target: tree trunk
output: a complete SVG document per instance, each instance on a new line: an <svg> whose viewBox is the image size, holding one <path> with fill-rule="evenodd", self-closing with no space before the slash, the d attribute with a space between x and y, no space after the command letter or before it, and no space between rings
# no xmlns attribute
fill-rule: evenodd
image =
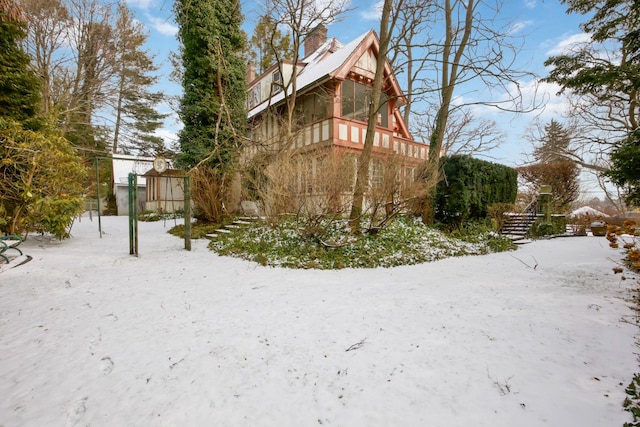
<svg viewBox="0 0 640 427"><path fill-rule="evenodd" d="M369 173L369 166L377 122L377 117L380 104L381 92L383 83L387 54L388 45L390 40L389 19L392 1L390 0L385 0L382 10L382 14L380 28L380 42L376 66L376 71L373 84L372 98L369 107L368 115L367 130L363 150L360 157L360 161L358 166L352 204L349 221L349 225L352 233L359 233L360 231L365 189L367 185Z"/></svg>
<svg viewBox="0 0 640 427"><path fill-rule="evenodd" d="M458 76L462 55L468 43L473 25L473 12L476 6L475 0L469 0L466 10L463 35L458 45L455 45L453 22L453 11L450 0L445 1L445 42L443 48L441 77L442 81L441 96L441 103L436 116L432 134L430 139L429 156L421 177L425 185L426 193L423 201L422 218L423 223L431 225L434 221L434 215L433 204L435 200L435 192L437 183L439 179L439 160L450 110L450 106Z"/></svg>

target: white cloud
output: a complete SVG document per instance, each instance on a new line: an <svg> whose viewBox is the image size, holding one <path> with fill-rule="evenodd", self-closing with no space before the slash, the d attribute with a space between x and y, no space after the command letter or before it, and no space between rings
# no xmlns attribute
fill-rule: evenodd
<svg viewBox="0 0 640 427"><path fill-rule="evenodd" d="M152 5L155 1L153 0L127 0L126 2L129 7L136 8L144 10L148 10Z"/></svg>
<svg viewBox="0 0 640 427"><path fill-rule="evenodd" d="M535 0L525 0L524 4L526 8L532 9L536 7L537 3L537 1Z"/></svg>
<svg viewBox="0 0 640 427"><path fill-rule="evenodd" d="M533 23L533 21L531 20L528 20L524 21L519 21L514 23L508 31L509 34L515 34L519 32Z"/></svg>
<svg viewBox="0 0 640 427"><path fill-rule="evenodd" d="M369 8L361 12L361 17L366 20L380 20L381 15L384 2L385 1L381 0L376 3L372 4Z"/></svg>
<svg viewBox="0 0 640 427"><path fill-rule="evenodd" d="M169 21L169 18L160 18L152 16L147 14L147 18L150 24L155 30L164 35L173 36L178 32L178 28L176 25Z"/></svg>
<svg viewBox="0 0 640 427"><path fill-rule="evenodd" d="M166 128L160 128L154 132L155 135L162 138L165 142L165 144L170 146L172 144L178 141L178 137L177 132L174 131Z"/></svg>
<svg viewBox="0 0 640 427"><path fill-rule="evenodd" d="M535 79L527 81L521 81L516 84L512 83L507 86L508 92L503 93L498 100L504 102L510 100L519 93L521 96L520 101L525 109L537 107L532 113L544 120L549 120L563 115L567 113L569 107L569 103L565 96L556 94L560 91L560 87L557 83L542 82ZM509 107L508 102L502 106Z"/></svg>
<svg viewBox="0 0 640 427"><path fill-rule="evenodd" d="M543 106L537 115L543 122L548 122L553 118L557 119L564 116L568 113L570 106L568 99L563 95L557 95L561 88L557 83L538 82L538 91L536 95L539 100L541 101Z"/></svg>
<svg viewBox="0 0 640 427"><path fill-rule="evenodd" d="M580 45L587 43L591 41L591 36L586 33L579 33L566 36L556 44L556 45L546 52L547 56L561 55L572 51L572 49Z"/></svg>

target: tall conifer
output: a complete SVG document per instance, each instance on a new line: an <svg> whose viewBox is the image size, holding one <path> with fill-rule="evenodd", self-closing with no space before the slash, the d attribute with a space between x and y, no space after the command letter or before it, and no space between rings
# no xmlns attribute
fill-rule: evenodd
<svg viewBox="0 0 640 427"><path fill-rule="evenodd" d="M145 156L157 156L165 153L164 141L153 133L163 125L163 119L168 115L159 113L155 108L163 99L163 93L151 91L151 86L157 82L158 77L152 74L158 70L158 66L153 62L153 57L148 51L143 49L148 37L142 25L136 21L132 13L125 4L121 2L118 6L118 18L116 24L116 42L117 48L116 65L118 69L116 73L117 87L114 102L114 107L116 116L113 145L113 152L136 153Z"/></svg>
<svg viewBox="0 0 640 427"><path fill-rule="evenodd" d="M38 112L39 94L39 80L29 66L30 58L22 49L19 44L26 36L26 30L20 9L10 1L0 0L0 116L10 117L23 124L33 121Z"/></svg>
<svg viewBox="0 0 640 427"><path fill-rule="evenodd" d="M246 67L242 54L245 48L246 36L240 27L243 20L239 0L177 0L174 6L179 27L178 38L182 42L183 92L179 113L184 126L179 135L180 154L179 163L186 167L192 167L202 162L220 171L226 171L233 167L239 153L246 122L245 102L246 98Z"/></svg>

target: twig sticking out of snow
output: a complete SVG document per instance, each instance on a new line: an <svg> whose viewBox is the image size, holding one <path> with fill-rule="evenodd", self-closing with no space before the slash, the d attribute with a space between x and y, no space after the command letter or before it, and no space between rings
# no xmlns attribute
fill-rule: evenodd
<svg viewBox="0 0 640 427"><path fill-rule="evenodd" d="M535 270L536 269L538 265L538 261L532 255L533 260L535 263L535 265L533 267L526 263L520 259L510 254L513 258L519 261L526 266L526 267L531 268Z"/></svg>
<svg viewBox="0 0 640 427"><path fill-rule="evenodd" d="M515 376L513 375L501 382L493 378L490 373L488 367L487 368L487 375L488 377L492 382L494 386L498 391L501 396L506 396L506 395L511 393L512 391L511 384L510 386L509 381Z"/></svg>
<svg viewBox="0 0 640 427"><path fill-rule="evenodd" d="M352 345L345 350L347 352L359 349L360 348L364 345L366 341L366 337L360 341Z"/></svg>

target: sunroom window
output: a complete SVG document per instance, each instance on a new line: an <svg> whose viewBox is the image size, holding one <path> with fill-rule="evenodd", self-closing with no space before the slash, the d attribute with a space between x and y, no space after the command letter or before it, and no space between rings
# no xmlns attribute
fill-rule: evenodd
<svg viewBox="0 0 640 427"><path fill-rule="evenodd" d="M342 109L342 117L365 122L368 120L369 105L371 101L372 87L350 80L345 80L342 84L342 97L341 101ZM383 127L388 128L388 107L386 93L381 93L381 106L378 115L378 125Z"/></svg>

